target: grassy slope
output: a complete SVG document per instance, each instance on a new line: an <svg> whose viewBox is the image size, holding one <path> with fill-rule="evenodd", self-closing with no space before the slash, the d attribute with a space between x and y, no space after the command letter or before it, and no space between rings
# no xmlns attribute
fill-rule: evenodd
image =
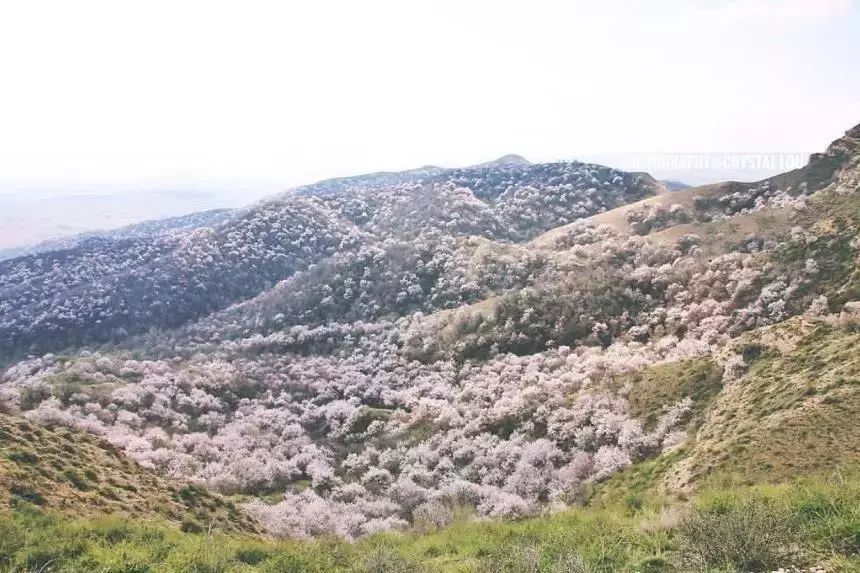
<svg viewBox="0 0 860 573"><path fill-rule="evenodd" d="M825 323L793 319L779 325L746 334L734 345L737 351L748 356L749 371L745 376L728 384L717 397L696 437L689 457L679 465L668 483L681 488L704 480L725 479L754 483L783 480L799 475L833 470L844 464L860 462L860 355L857 351L860 334Z"/></svg>
<svg viewBox="0 0 860 573"><path fill-rule="evenodd" d="M725 193L747 189L755 184L727 182L694 187L676 192L665 192L585 218L584 221L598 225L604 225L621 234L634 234L630 224L627 220L627 214L633 212L660 205L666 207L676 204L692 210L696 198L716 196ZM557 240L578 223L573 223L550 230L527 243L531 248L553 248Z"/></svg>
<svg viewBox="0 0 860 573"><path fill-rule="evenodd" d="M653 423L661 408L689 395L696 403L687 444L637 465L592 488L589 507L516 523L462 521L438 532L373 538L354 544L331 541L273 543L257 537L182 533L174 525L182 520L189 531L214 523L222 531L254 531L254 524L221 498L194 488L181 487L141 468L98 439L62 430L42 429L0 414L0 571L375 571L614 571L691 571L691 560L707 545L679 521L681 512L700 520L705 536L728 546L767 536L787 522L794 529L769 545L803 550L797 554L762 555L761 568L797 562L827 564L835 571L860 571L860 477L851 471L860 461L860 355L856 351L859 333L829 324L796 319L742 336L731 349L747 357L747 374L723 387L720 364L726 356L714 356L655 367L614 382L646 424ZM767 212L696 226L703 235L724 240L707 242L717 253L750 231L775 237L797 224L823 237L800 252L780 252L776 264L792 264L812 257L821 263L828 281L824 290L835 304L860 298L858 267L843 244L855 238L860 220L860 199L829 193L801 213ZM712 571L729 571L752 566L711 554L703 563ZM684 225L651 234L652 239L674 241L694 226ZM830 181L833 166L825 156L811 180ZM856 187L858 165L840 175L839 184ZM784 176L786 185L811 178L809 170ZM152 522L129 521L127 517L95 518L105 512L133 518L159 516ZM671 195L674 202L712 190L697 189ZM784 485L814 475L826 477L808 485ZM765 495L768 504L749 506L745 499ZM690 509L687 500L695 497L705 510ZM742 546L740 555L768 551ZM494 302L485 300L474 308L488 310ZM775 518L764 526L757 514ZM781 483L777 488L748 484ZM668 200L662 195L645 201ZM708 526L708 515L718 518Z"/></svg>
<svg viewBox="0 0 860 573"><path fill-rule="evenodd" d="M820 321L794 320L743 335L723 354L662 365L613 381L648 424L654 413L688 395L694 400L690 439L686 445L639 464L592 488L588 507L515 523L461 520L446 529L375 537L352 544L333 540L275 542L258 537L180 532L174 523L196 510L183 504L180 489L126 460L99 439L63 430L41 429L7 416L1 416L0 494L7 503L6 517L0 520L0 571L53 571L206 571L483 572L742 571L740 561L692 565L694 559L741 559L712 555L689 521L720 539L719 547L738 545L737 554L760 555L761 563L774 568L791 563L827 565L833 571L860 571L860 432L855 416L860 409L860 356L855 352L860 333ZM745 376L723 386L720 362L733 352L745 355L750 368ZM742 545L776 527L781 538L767 542L774 552ZM97 518L92 515L116 511L134 516L159 514L169 519L134 521L121 517ZM218 497L204 494L197 507L212 505L223 518L225 509ZM25 502L32 499L21 487L41 493L47 512ZM70 469L87 482L83 488L65 473ZM678 474L689 477L689 483L676 483ZM191 518L201 523L212 516L196 515ZM232 530L249 529L240 522ZM87 516L72 521L68 514ZM138 492L126 489L133 482Z"/></svg>
<svg viewBox="0 0 860 573"><path fill-rule="evenodd" d="M655 458L639 463L595 486L590 493L590 503L603 506L631 496L662 496L682 499L709 487L725 488L764 483L785 483L803 476L833 473L860 463L860 353L856 351L860 336L855 327L842 327L819 320L797 318L745 334L718 356L698 358L654 367L616 381L628 398L632 410L647 421L663 407L688 396L695 401L688 442ZM740 379L723 383L721 362L733 353L745 356L749 369Z"/></svg>
<svg viewBox="0 0 860 573"><path fill-rule="evenodd" d="M578 509L515 523L494 521L460 522L442 530L406 535L380 535L354 543L330 540L276 542L225 534L184 534L160 521L137 522L115 518L72 520L43 513L24 504L0 524L0 572L40 571L89 572L173 572L246 573L250 572L451 573L583 573L771 570L793 564L826 566L828 571L860 572L860 479L852 473L842 481L814 480L789 486L749 488L728 493L710 491L689 504L668 504L652 501L600 509Z"/></svg>
<svg viewBox="0 0 860 573"><path fill-rule="evenodd" d="M754 183L734 182L724 182L693 187L676 192L666 192L584 219L598 225L606 225L622 235L633 235L633 230L626 217L628 213L659 205L667 206L677 204L694 211L696 200L712 198L722 195L746 190L766 182L776 189L796 189L804 183L814 190L822 189L855 191L860 183L860 126L857 126L833 143L824 153L814 155L805 167ZM674 225L662 231L652 232L649 236L656 242L673 242L687 233L698 233L704 236L720 233L737 236L752 233L767 235L790 228L788 224L792 214L789 209L774 209L734 217L729 221L718 221L712 224L692 223ZM572 227L575 223L553 229L533 239L527 246L539 249L555 249L556 241Z"/></svg>
<svg viewBox="0 0 860 573"><path fill-rule="evenodd" d="M184 529L191 530L212 526L229 531L256 532L257 525L230 502L201 488L181 485L161 477L128 458L110 444L94 436L61 428L54 429L42 428L15 417L0 413L0 513L22 501L77 516L117 513L135 517L159 515L169 520L182 523Z"/></svg>
<svg viewBox="0 0 860 573"><path fill-rule="evenodd" d="M699 419L721 388L722 369L709 357L701 357L657 366L622 377L617 383L623 384L620 393L626 397L630 405L630 411L633 417L642 420L647 431L651 429L664 409L688 397L694 401L694 423Z"/></svg>

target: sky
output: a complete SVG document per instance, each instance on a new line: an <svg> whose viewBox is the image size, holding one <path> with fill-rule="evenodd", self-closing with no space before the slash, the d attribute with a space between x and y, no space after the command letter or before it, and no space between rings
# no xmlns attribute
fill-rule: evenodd
<svg viewBox="0 0 860 573"><path fill-rule="evenodd" d="M535 162L592 157L620 158L663 153L802 153L818 151L860 121L860 8L854 0L572 0L562 1L396 0L232 1L0 0L0 194L25 196L167 189L207 189L250 198L327 177L426 165L461 166L516 152Z"/></svg>

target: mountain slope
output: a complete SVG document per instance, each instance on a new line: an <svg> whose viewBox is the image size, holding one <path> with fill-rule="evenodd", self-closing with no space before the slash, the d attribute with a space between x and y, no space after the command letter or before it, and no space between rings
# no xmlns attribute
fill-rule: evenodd
<svg viewBox="0 0 860 573"><path fill-rule="evenodd" d="M860 145L859 126L847 131L844 137L836 141L823 153L813 155L806 167L754 183L726 182L688 188L670 193L663 193L584 219L588 224L605 225L619 233L646 235L672 227L726 219L740 214L766 210L770 212L794 198L806 196L827 188L842 189L852 192L857 186L857 158ZM536 247L549 247L580 223L574 223L551 230L531 242Z"/></svg>
<svg viewBox="0 0 860 573"><path fill-rule="evenodd" d="M253 533L258 531L258 525L232 503L201 488L170 481L149 470L143 468L106 442L82 432L76 432L61 428L41 427L5 414L0 414L0 511L8 511L11 506L23 502L73 515L93 515L117 513L133 517L150 517L157 515L183 525L184 529L192 530L213 527L226 531Z"/></svg>
<svg viewBox="0 0 860 573"><path fill-rule="evenodd" d="M855 332L824 323L793 320L742 336L730 350L736 358L731 363L732 379L718 396L697 433L690 453L667 477L669 487L680 488L720 475L741 479L748 484L785 479L792 476L831 471L860 463L860 426L855 422L860 406L860 359L855 351L860 336Z"/></svg>
<svg viewBox="0 0 860 573"><path fill-rule="evenodd" d="M481 517L522 517L581 501L631 476L674 495L705 486L708 469L727 477L724 456L733 451L755 479L791 479L855 462L850 416L856 414L849 349L854 335L836 317L860 298L860 197L856 183L860 147L853 129L802 170L755 184L730 183L670 193L646 176L580 164L512 165L423 173L419 182L344 180L318 195L288 194L242 211L222 227L164 240L146 268L79 276L93 257L109 268L123 262L122 254L65 253L42 275L34 258L14 260L4 288L15 296L4 335L18 355L47 335L82 328L89 338L49 340L72 350L60 355L40 354L13 364L0 378L0 397L11 411L31 421L51 419L101 435L150 469L248 498L245 508L277 535L362 537L381 530L409 529L427 520L447 524L463 508ZM78 315L77 308L63 309L63 323L52 322L58 299L40 299L46 276L62 278L86 302L101 274L116 277L99 300L132 308L129 336L110 334L124 315ZM795 350L827 362L826 369L766 350L776 332L795 329L798 315L808 317ZM796 444L821 447L827 454L790 467L774 462L797 453ZM757 345L763 348L745 376L733 356ZM792 441L779 438L780 420L792 421ZM838 446L807 430L813 423L831 433ZM39 328L14 330L24 316ZM823 371L823 387L809 377Z"/></svg>
<svg viewBox="0 0 860 573"><path fill-rule="evenodd" d="M229 209L215 209L181 216L142 222L110 231L93 231L46 241L31 246L8 249L0 249L0 260L16 258L22 256L81 247L86 248L87 242L118 241L126 239L139 239L192 230L201 227L217 226L231 217L233 210Z"/></svg>
<svg viewBox="0 0 860 573"><path fill-rule="evenodd" d="M179 234L143 236L134 233L75 245L70 248L0 262L0 361L83 345L117 340L155 328L172 328L258 294L277 283L333 256L398 240L405 249L415 239L434 241L440 236L477 235L496 240L519 241L559 224L653 193L656 183L645 175L625 174L603 167L583 164L505 165L451 170L433 169L332 181L298 189L235 214L218 227L201 227Z"/></svg>

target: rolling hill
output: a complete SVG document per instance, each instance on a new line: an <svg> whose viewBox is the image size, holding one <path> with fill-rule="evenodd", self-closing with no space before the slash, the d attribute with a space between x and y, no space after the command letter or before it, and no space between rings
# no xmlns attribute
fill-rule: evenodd
<svg viewBox="0 0 860 573"><path fill-rule="evenodd" d="M276 536L360 539L388 531L480 527L474 519L536 519L535 527L557 527L544 513L582 505L635 512L639 497L680 503L720 488L798 487L797 482L851 473L860 464L856 346L860 285L860 125L795 171L754 183L731 182L672 191L648 175L581 163L533 164L513 158L464 169L427 168L333 180L293 190L239 211L215 225L144 236L107 238L0 262L0 357L8 367L0 378L0 395L15 442L21 439L13 418L46 449L70 435L87 446L83 466L120 467L232 496L238 512ZM774 563L857 565L855 514L834 512L847 528L802 557L781 552ZM652 548L593 570L682 570L687 548L667 542L668 559ZM63 482L63 499L84 500L40 460L39 492ZM107 443L136 462L92 458ZM694 534L674 523L658 529L673 540ZM551 546L539 562L554 566L561 558ZM450 545L425 558L453 558ZM461 546L475 567L485 557ZM452 562L434 561L441 570L457 570ZM2 467L32 472L12 460ZM173 504L172 519L187 510Z"/></svg>

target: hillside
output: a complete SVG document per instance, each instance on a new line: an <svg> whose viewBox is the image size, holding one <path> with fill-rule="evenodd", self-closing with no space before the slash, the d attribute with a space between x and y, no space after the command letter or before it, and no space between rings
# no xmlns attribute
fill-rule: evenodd
<svg viewBox="0 0 860 573"><path fill-rule="evenodd" d="M225 221L230 217L233 211L229 209L216 209L181 216L152 220L123 227L110 231L92 231L45 241L30 246L5 249L0 249L0 260L17 258L22 256L78 248L87 248L87 241L95 243L109 241L118 241L127 239L153 238L162 235L187 231L202 227L216 226Z"/></svg>
<svg viewBox="0 0 860 573"><path fill-rule="evenodd" d="M609 209L655 192L658 184L646 175L621 173L605 167L575 163L539 164L504 163L496 166L459 169L426 169L398 174L380 174L324 182L295 190L245 209L218 225L192 228L185 233L153 234L128 233L79 243L64 249L0 261L0 363L35 354L119 340L155 329L173 328L264 292L277 283L322 263L331 264L338 258L384 257L397 266L402 252L418 242L430 250L451 250L450 241L472 235L505 242L519 242L574 219ZM432 289L439 278L439 271L408 267L396 281L407 291L397 310L432 310L461 301L425 301L415 289ZM364 314L375 320L393 308L376 304ZM485 295L489 288L475 285Z"/></svg>
<svg viewBox="0 0 860 573"><path fill-rule="evenodd" d="M799 476L838 475L840 471L860 465L860 437L855 419L860 405L860 371L856 353L858 316L848 315L827 318L796 317L780 323L747 332L711 355L672 362L617 377L613 383L635 411L647 416L684 396L691 398L691 420L685 440L645 463L633 466L595 488L593 500L605 504L632 493L676 497L709 488L723 489L765 483L789 482Z"/></svg>
<svg viewBox="0 0 860 573"><path fill-rule="evenodd" d="M181 525L184 531L198 531L212 526L222 531L251 533L258 532L259 526L232 503L201 488L171 481L137 464L108 443L81 431L72 431L62 427L41 427L5 414L0 414L0 512L8 511L12 506L24 502L43 508L76 516L93 516L115 514L136 518L152 518L155 514Z"/></svg>
<svg viewBox="0 0 860 573"><path fill-rule="evenodd" d="M693 571L754 571L853 572L859 569L857 526L860 515L860 484L850 473L835 479L804 480L786 488L736 488L732 491L712 491L692 504L673 505L632 495L610 509L575 509L517 522L468 520L467 516L442 529L426 521L419 532L403 535L378 535L355 542L328 539L312 541L277 541L220 534L184 534L160 522L136 522L114 518L71 520L22 507L0 524L0 571L36 570L87 573L95 570L185 573L190 571L340 573L521 573L525 572L682 573Z"/></svg>
<svg viewBox="0 0 860 573"><path fill-rule="evenodd" d="M842 328L821 322L793 319L786 322L744 335L728 350L731 354L727 360L733 379L715 399L697 433L689 455L667 479L670 487L685 487L718 475L734 476L746 483L757 483L819 472L831 472L841 467L860 463L860 426L856 422L860 404L860 358L855 351L859 338L856 328Z"/></svg>
<svg viewBox="0 0 860 573"><path fill-rule="evenodd" d="M213 190L175 189L147 189L145 183L137 191L82 188L78 191L46 188L20 189L6 187L0 193L0 260L34 252L33 245L40 252L70 244L78 237L122 233L123 228L155 220L180 219L236 205L229 195Z"/></svg>
<svg viewBox="0 0 860 573"><path fill-rule="evenodd" d="M98 435L155 474L202 485L232 497L274 536L356 538L473 518L523 519L579 504L612 505L631 494L681 500L730 484L786 483L850 470L859 460L855 310L860 297L860 125L797 171L754 183L731 182L670 192L650 176L579 163L543 164L507 161L457 170L434 168L334 180L291 191L238 212L219 225L164 235L101 241L0 263L0 341L8 367L0 378L0 398L8 411L32 423L64 426ZM829 548L828 559L849 558L847 550Z"/></svg>

